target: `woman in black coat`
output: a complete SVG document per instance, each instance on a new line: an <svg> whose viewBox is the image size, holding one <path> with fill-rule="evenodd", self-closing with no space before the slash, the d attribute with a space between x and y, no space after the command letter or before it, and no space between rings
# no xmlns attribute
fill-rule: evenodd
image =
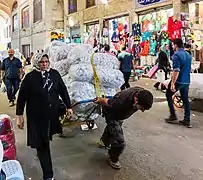
<svg viewBox="0 0 203 180"><path fill-rule="evenodd" d="M167 78L170 71L170 67L171 69L169 59L170 55L169 46L166 44L164 44L160 49L160 50L157 61L156 63L158 64L158 68L164 71L165 75L165 80L169 79ZM160 83L161 82L158 82L153 86L158 90ZM165 90L166 88L162 83L161 88L161 90Z"/></svg>
<svg viewBox="0 0 203 180"><path fill-rule="evenodd" d="M51 158L49 141L52 140L52 135L57 133L61 133L61 128L59 118L59 105L60 103L59 96L61 97L67 108L68 113L72 114L70 99L65 85L59 73L55 70L49 68L49 58L47 54L37 54L35 57L34 70L25 76L20 89L18 97L16 111L18 128L23 129L24 122L23 115L25 105L26 105L27 127L27 145L37 150L37 154L40 161L43 172L43 176L44 180L50 180L53 178L53 174Z"/></svg>

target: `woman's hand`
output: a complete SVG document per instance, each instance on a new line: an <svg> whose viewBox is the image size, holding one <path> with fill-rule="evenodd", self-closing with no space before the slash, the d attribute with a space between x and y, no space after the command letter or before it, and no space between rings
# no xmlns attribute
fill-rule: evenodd
<svg viewBox="0 0 203 180"><path fill-rule="evenodd" d="M22 130L24 129L24 120L23 115L19 115L21 116L17 116L17 127Z"/></svg>

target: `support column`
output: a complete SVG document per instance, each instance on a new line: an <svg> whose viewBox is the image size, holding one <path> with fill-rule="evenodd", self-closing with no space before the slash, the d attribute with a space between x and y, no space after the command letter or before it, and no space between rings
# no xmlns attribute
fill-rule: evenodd
<svg viewBox="0 0 203 180"><path fill-rule="evenodd" d="M180 1L182 0L173 0L173 4L174 14L174 18L178 20L180 19L180 14L184 12L187 13L189 12L188 5L189 4L184 4Z"/></svg>

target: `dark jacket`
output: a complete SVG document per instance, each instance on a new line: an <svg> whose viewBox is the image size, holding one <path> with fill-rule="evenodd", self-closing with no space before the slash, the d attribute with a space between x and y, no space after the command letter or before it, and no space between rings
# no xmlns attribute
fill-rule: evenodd
<svg viewBox="0 0 203 180"><path fill-rule="evenodd" d="M59 96L61 97L68 109L71 107L70 100L66 87L59 73L55 70L51 69L50 72L50 76L54 84L52 88L49 93L43 88L42 77L41 72L35 71L35 70L26 75L21 85L18 97L16 111L16 115L23 115L25 105L26 103L27 127L27 144L33 148L38 148L44 145L44 143L49 143L49 140L52 140L52 135L56 134L61 132L61 128L59 120L59 102L60 104Z"/></svg>
<svg viewBox="0 0 203 180"><path fill-rule="evenodd" d="M124 120L128 118L134 113L138 110L133 107L134 101L134 97L139 91L143 89L144 88L137 87L133 87L126 90L120 92L116 94L113 98L108 100L108 106L103 107L103 113L104 117L108 120Z"/></svg>
<svg viewBox="0 0 203 180"><path fill-rule="evenodd" d="M164 70L169 68L169 64L170 66L169 60L165 52L161 51L159 52L161 53L159 53L157 61L159 69L163 69Z"/></svg>

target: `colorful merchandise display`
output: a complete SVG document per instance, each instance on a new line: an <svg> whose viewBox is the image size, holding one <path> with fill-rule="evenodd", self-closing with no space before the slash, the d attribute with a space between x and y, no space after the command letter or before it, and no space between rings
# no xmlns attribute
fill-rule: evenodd
<svg viewBox="0 0 203 180"><path fill-rule="evenodd" d="M99 42L99 37L100 29L99 24L95 24L93 25L88 25L86 26L86 30L84 36L84 43L86 44L90 44L94 46L95 42L95 41Z"/></svg>
<svg viewBox="0 0 203 180"><path fill-rule="evenodd" d="M128 44L129 32L129 22L128 17L120 17L122 18L112 19L114 20L109 20L109 35L111 43L110 43L113 48L117 50L120 50L122 46Z"/></svg>

